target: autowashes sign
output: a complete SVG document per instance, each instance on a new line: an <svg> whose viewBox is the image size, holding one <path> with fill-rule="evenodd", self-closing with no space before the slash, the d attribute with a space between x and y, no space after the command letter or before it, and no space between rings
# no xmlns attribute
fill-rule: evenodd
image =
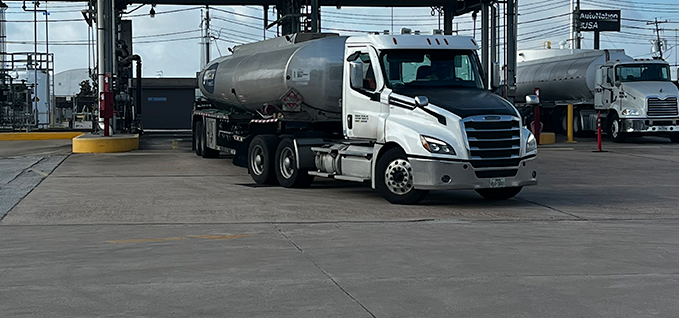
<svg viewBox="0 0 679 318"><path fill-rule="evenodd" d="M580 14L579 18L580 22L580 31L620 31L620 22L621 10L580 10Z"/></svg>

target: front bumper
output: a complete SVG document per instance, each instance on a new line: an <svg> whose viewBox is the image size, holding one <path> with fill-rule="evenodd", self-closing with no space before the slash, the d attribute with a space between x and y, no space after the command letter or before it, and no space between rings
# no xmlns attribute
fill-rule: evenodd
<svg viewBox="0 0 679 318"><path fill-rule="evenodd" d="M679 118L669 118L667 119L622 119L622 132L633 133L637 132L642 133L659 133L679 132Z"/></svg>
<svg viewBox="0 0 679 318"><path fill-rule="evenodd" d="M444 161L435 159L423 158L408 158L413 170L413 181L415 189L426 190L461 189L478 189L500 187L519 187L537 184L537 173L535 161L535 156L522 159L516 167L504 167L475 169L470 162L454 161ZM512 176L496 176L484 177L500 171L500 175L507 170L516 170L516 174ZM477 177L477 173L481 175Z"/></svg>

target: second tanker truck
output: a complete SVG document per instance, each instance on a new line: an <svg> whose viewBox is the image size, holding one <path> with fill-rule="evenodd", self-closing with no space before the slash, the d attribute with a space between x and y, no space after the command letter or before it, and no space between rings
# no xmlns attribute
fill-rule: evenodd
<svg viewBox="0 0 679 318"><path fill-rule="evenodd" d="M575 134L597 130L597 118L600 111L602 127L614 142L624 142L627 137L657 134L669 136L672 142L679 142L679 113L677 100L679 96L679 90L671 81L669 64L665 61L657 59L634 59L625 54L623 50L586 50L551 49L547 50L534 50L519 52L517 71L517 96L533 94L538 88L542 105L542 122L554 132L565 132L567 119L566 108L569 103L574 106L573 126Z"/></svg>
<svg viewBox="0 0 679 318"><path fill-rule="evenodd" d="M258 184L279 184L285 187L302 187L310 185L315 176L368 183L391 203L410 204L420 201L430 189L473 189L487 199L507 199L513 197L525 186L537 184L536 157L537 143L530 131L523 127L520 114L512 104L487 90L476 53L477 45L472 37L433 35L391 35L339 36L335 34L312 34L304 33L234 47L232 55L213 60L198 75L199 87L205 98L193 111L193 137L196 154L214 158L221 151L234 155L234 164L247 166L250 175Z"/></svg>

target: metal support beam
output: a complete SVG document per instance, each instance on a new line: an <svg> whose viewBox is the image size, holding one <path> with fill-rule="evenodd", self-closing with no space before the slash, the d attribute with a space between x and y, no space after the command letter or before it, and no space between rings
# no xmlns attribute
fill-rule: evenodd
<svg viewBox="0 0 679 318"><path fill-rule="evenodd" d="M490 49L491 47L490 54L490 63L499 63L498 57L499 55L497 43L498 43L498 21L499 17L497 13L497 9L493 4L490 8L490 17L491 15L490 24Z"/></svg>
<svg viewBox="0 0 679 318"><path fill-rule="evenodd" d="M319 0L312 0L310 1L311 11L311 15L310 19L311 23L310 31L313 33L316 33L321 31L320 25L320 17L319 8L320 10L319 4Z"/></svg>
<svg viewBox="0 0 679 318"><path fill-rule="evenodd" d="M100 97L104 91L105 74L113 74L114 70L114 61L115 57L114 50L114 43L115 39L113 29L113 0L97 0L97 36L98 58L97 64L98 72L98 92ZM103 127L103 121L102 114L99 114L99 123L100 127Z"/></svg>
<svg viewBox="0 0 679 318"><path fill-rule="evenodd" d="M455 13L455 1L448 1L444 4L443 8L444 14L444 34L447 35L452 35L453 31L453 20Z"/></svg>
<svg viewBox="0 0 679 318"><path fill-rule="evenodd" d="M516 77L517 49L516 18L516 10L517 12L516 0L507 0L507 6L506 33L507 51L505 52L506 56L506 84L508 89L514 88Z"/></svg>
<svg viewBox="0 0 679 318"><path fill-rule="evenodd" d="M489 84L489 80L488 82L490 72L489 63L489 52L490 48L489 37L489 15L490 5L484 4L481 11L481 40L482 44L481 51L481 61L483 65L483 70L487 84Z"/></svg>

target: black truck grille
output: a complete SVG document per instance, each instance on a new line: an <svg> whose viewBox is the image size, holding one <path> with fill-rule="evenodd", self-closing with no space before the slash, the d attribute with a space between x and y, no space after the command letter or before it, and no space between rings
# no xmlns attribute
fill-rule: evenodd
<svg viewBox="0 0 679 318"><path fill-rule="evenodd" d="M482 116L469 119L464 122L464 126L468 141L472 159L471 163L475 168L514 167L518 166L520 153L520 124L517 118L509 116L485 116L493 119L487 120ZM491 175L491 173L483 173L482 175Z"/></svg>
<svg viewBox="0 0 679 318"><path fill-rule="evenodd" d="M679 115L677 105L678 105L676 96L671 98L668 98L664 100L661 100L657 98L648 98L648 116L675 116Z"/></svg>

